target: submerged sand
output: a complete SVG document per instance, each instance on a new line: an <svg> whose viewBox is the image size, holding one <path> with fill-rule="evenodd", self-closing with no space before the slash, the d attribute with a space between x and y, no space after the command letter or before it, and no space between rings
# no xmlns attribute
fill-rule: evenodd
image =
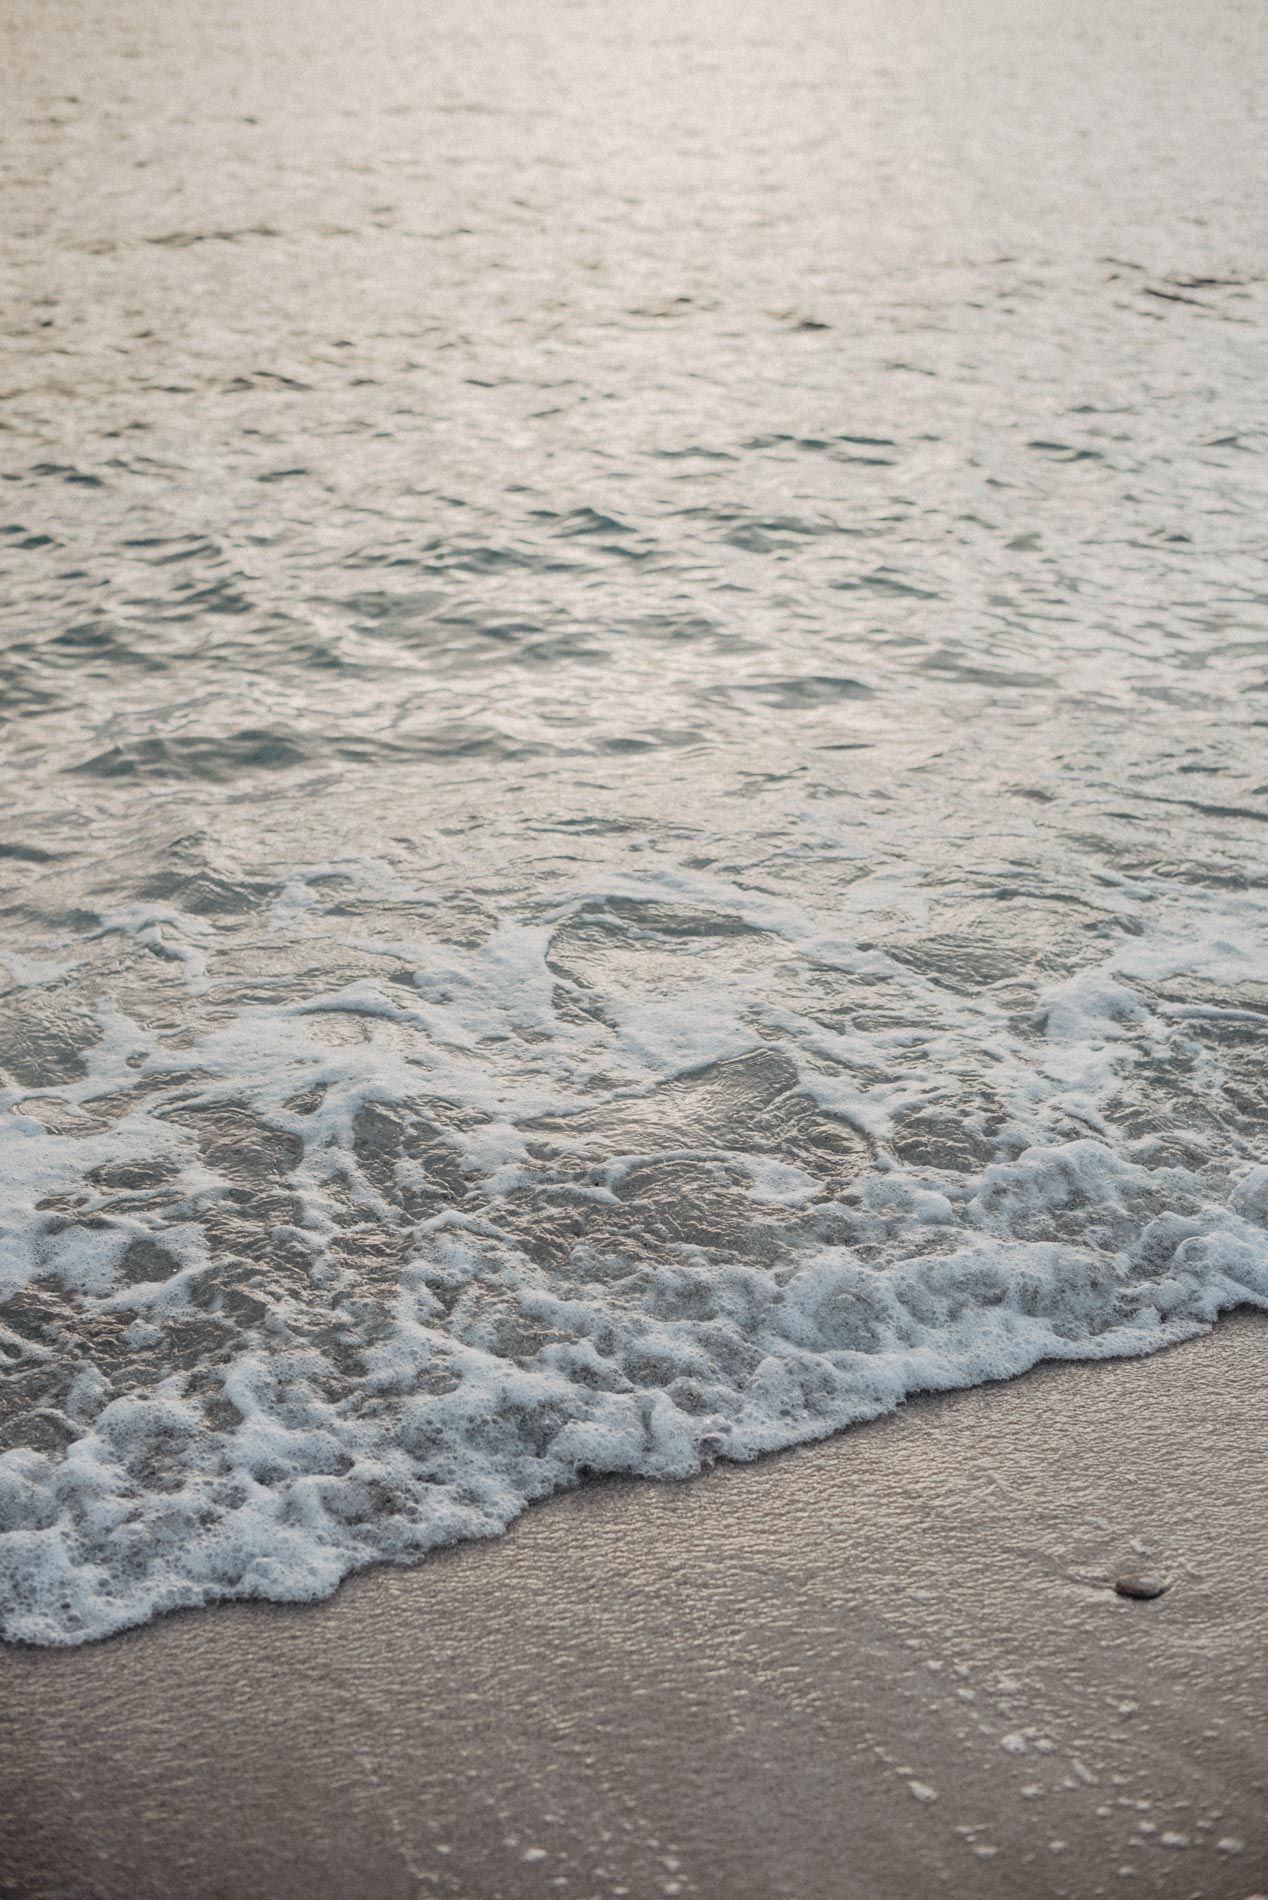
<svg viewBox="0 0 1268 1900"><path fill-rule="evenodd" d="M535 1508L505 1539L356 1579L320 1608L243 1605L177 1617L86 1650L0 1654L0 1893L25 1896L302 1900L683 1894L711 1900L906 1900L926 1894L1017 1896L1159 1895L1244 1900L1268 1885L1268 1320L1240 1316L1201 1339L1144 1362L1048 1367L1012 1384L912 1403L899 1415L816 1446L677 1486L613 1482ZM1168 1585L1153 1601L1123 1598L1112 1586L1130 1572Z"/></svg>

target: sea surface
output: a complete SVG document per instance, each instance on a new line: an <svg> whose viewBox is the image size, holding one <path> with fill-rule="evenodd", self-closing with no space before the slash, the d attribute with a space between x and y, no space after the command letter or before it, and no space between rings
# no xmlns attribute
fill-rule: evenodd
<svg viewBox="0 0 1268 1900"><path fill-rule="evenodd" d="M820 1436L928 1390L1017 1374L1041 1359L1143 1354L1268 1297L1268 113L1268 17L1258 0L562 0L8 0L0 22L5 357L0 372L0 1630L25 1642L71 1644L217 1597L323 1598L352 1568L503 1530L527 1503L597 1472L674 1477Z"/></svg>

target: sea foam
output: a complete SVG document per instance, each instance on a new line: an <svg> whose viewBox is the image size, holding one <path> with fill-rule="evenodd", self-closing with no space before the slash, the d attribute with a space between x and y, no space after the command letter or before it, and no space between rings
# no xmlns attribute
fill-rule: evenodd
<svg viewBox="0 0 1268 1900"><path fill-rule="evenodd" d="M1015 979L966 981L939 926L938 894L911 876L862 880L829 912L662 860L510 904L475 944L444 936L442 899L375 860L351 858L278 877L252 931L254 1001L219 975L223 936L170 906L111 911L85 941L121 940L183 987L190 1026L176 1048L111 995L99 995L80 1075L5 1096L0 1307L10 1449L0 1456L0 1599L7 1638L70 1645L144 1621L161 1610L235 1597L321 1599L355 1568L502 1531L527 1504L600 1472L682 1480L718 1458L746 1460L890 1411L909 1395L1015 1376L1042 1360L1141 1355L1200 1331L1237 1304L1268 1306L1268 1170L1253 1156L1254 1101L1238 1124L1238 1066L1262 1029L1263 905L1246 893L1113 891L1036 940L1032 905ZM82 951L66 941L51 964L15 965L11 976L34 1000L59 994Z"/></svg>

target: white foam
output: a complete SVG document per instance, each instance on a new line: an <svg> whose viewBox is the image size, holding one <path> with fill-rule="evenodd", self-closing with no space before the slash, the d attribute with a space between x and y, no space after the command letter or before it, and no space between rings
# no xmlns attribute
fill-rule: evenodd
<svg viewBox="0 0 1268 1900"><path fill-rule="evenodd" d="M52 1398L32 1410L55 1434L0 1455L0 1600L6 1637L76 1644L175 1607L229 1597L322 1598L352 1569L504 1529L527 1504L596 1472L682 1479L720 1456L744 1460L891 1410L909 1394L1015 1376L1041 1360L1139 1355L1198 1332L1236 1304L1268 1305L1268 1171L1216 1128L1176 1124L1194 1151L1179 1161L1122 1132L1118 1102L1142 1063L1193 1073L1192 1000L1263 971L1263 912L1244 896L1154 894L1143 935L1110 935L1097 962L1033 981L1025 1011L990 988L956 992L904 959L902 930L927 927L931 898L913 877L864 881L833 917L666 862L579 885L498 920L475 949L409 934L429 895L375 864L347 858L285 880L268 924L278 946L333 940L327 878L351 881L396 920L381 938L356 919L339 943L360 972L296 999L219 1009L214 943L196 921L138 906L108 928L199 942L195 1031L172 1047L112 1006L78 1080L5 1098L0 1116L0 1299L52 1301L55 1326L0 1326L0 1342L17 1374L72 1368ZM913 1114L940 1116L977 1143L912 1161L897 1139ZM728 925L708 943L706 976L683 954L673 905ZM108 1187L117 1170L158 1170L146 1189ZM138 1243L162 1248L139 1278L125 1267ZM879 913L899 920L888 948L868 940ZM386 1116L378 1149L365 1128Z"/></svg>

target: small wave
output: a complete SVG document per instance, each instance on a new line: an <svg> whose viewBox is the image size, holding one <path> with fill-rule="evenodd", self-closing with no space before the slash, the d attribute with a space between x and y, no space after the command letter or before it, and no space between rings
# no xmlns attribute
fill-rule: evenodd
<svg viewBox="0 0 1268 1900"><path fill-rule="evenodd" d="M667 860L472 914L469 901L355 856L263 878L213 864L194 836L79 937L73 963L21 965L0 1045L4 1248L0 1295L5 1451L0 1457L0 1629L18 1641L77 1644L175 1607L229 1597L322 1598L353 1568L500 1531L530 1502L599 1472L672 1477L815 1438L929 1391L1015 1375L1041 1359L1143 1354L1200 1330L1233 1305L1268 1305L1268 1172L1253 1156L1265 1112L1258 906L1248 896L1157 888L1144 908L993 882L973 900L891 875L850 888L832 915ZM165 1033L160 996L182 996L177 1040Z"/></svg>

